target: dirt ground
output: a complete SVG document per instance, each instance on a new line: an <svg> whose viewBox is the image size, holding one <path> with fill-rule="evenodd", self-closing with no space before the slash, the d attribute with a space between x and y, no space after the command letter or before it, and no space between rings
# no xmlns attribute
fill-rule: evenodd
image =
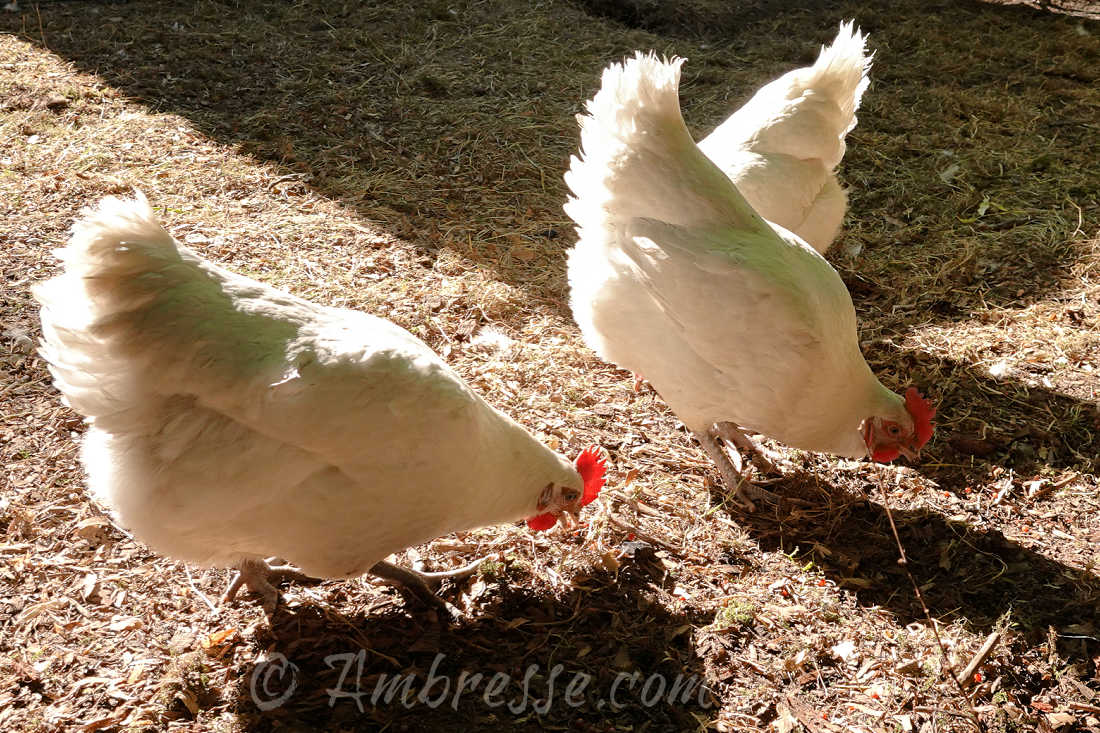
<svg viewBox="0 0 1100 733"><path fill-rule="evenodd" d="M404 2L51 2L0 15L0 461L0 731L278 730L495 731L970 731L971 706L987 731L1100 731L1100 501L1098 487L1100 333L1100 11L1082 2L1063 12L961 1L806 2L687 0L435 0ZM82 206L138 185L175 235L208 258L311 299L382 314L423 337L490 400L566 453L597 441L609 453L611 483L579 532L533 536L522 527L498 527L441 539L398 559L439 570L496 552L477 577L446 591L464 618L454 625L389 589L360 580L290 587L273 627L252 598L212 611L228 571L185 567L148 552L86 497L76 451L83 422L62 405L34 348L39 322L27 287L55 271L52 254ZM639 48L688 57L681 94L688 126L701 137L771 77L811 61L847 17L869 32L875 67L839 174L851 193L850 217L830 256L854 295L866 359L890 388L916 383L939 404L938 431L919 466L881 467L773 447L786 460L782 507L749 515L727 500L711 464L655 395L632 393L630 376L600 362L583 344L568 312L563 257L575 237L563 213L563 173L578 141L574 116L595 90L603 66ZM889 530L884 495L948 659L971 702L952 680ZM401 673L410 697L374 695Z"/></svg>

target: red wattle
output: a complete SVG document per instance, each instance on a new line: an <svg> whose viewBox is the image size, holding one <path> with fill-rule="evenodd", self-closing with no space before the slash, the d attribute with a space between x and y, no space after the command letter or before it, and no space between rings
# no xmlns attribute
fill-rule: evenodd
<svg viewBox="0 0 1100 733"><path fill-rule="evenodd" d="M530 530L543 531L551 528L556 524L557 519L553 514L545 513L525 520Z"/></svg>
<svg viewBox="0 0 1100 733"><path fill-rule="evenodd" d="M896 448L884 447L880 447L874 451L871 456L874 461L882 463L890 463L901 455L900 450Z"/></svg>

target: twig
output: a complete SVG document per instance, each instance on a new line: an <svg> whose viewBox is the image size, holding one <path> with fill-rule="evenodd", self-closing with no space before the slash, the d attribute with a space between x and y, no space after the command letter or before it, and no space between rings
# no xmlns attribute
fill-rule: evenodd
<svg viewBox="0 0 1100 733"><path fill-rule="evenodd" d="M1065 477L1057 481L1050 482L1045 486L1040 488L1032 494L1026 497L1029 503L1044 497L1054 491L1065 487L1080 477L1074 473L1069 476Z"/></svg>
<svg viewBox="0 0 1100 733"><path fill-rule="evenodd" d="M919 586L909 568L906 554L895 524L890 505L884 472L880 468L879 475L879 485L882 496L883 506L899 551L899 558L898 563L905 571L912 585L915 595L930 626L939 649L943 665L954 682L967 705L970 720L979 733L984 733L985 730L971 700L950 661L936 624L931 615Z"/></svg>
<svg viewBox="0 0 1100 733"><path fill-rule="evenodd" d="M843 729L825 720L819 718L817 712L810 706L788 694L786 700L788 708L794 716L810 733L832 733Z"/></svg>
<svg viewBox="0 0 1100 733"><path fill-rule="evenodd" d="M277 178L266 185L267 190L273 190L282 183L293 182L297 184L301 184L301 174L295 173L293 174L284 175Z"/></svg>
<svg viewBox="0 0 1100 733"><path fill-rule="evenodd" d="M213 614L217 615L219 611L218 607L196 586L192 577L186 564L182 564L186 576L191 589L210 609Z"/></svg>
<svg viewBox="0 0 1100 733"><path fill-rule="evenodd" d="M985 661L996 646L1001 637L1001 631L993 631L987 638L980 649L971 660L962 673L962 684L966 687L973 685L973 678L976 671Z"/></svg>
<svg viewBox="0 0 1100 733"><path fill-rule="evenodd" d="M612 524L627 532L632 533L639 539L653 545L658 545L671 552L696 560L701 560L705 561L705 558L697 553L687 548L678 547L672 544L646 532L610 513L608 516Z"/></svg>
<svg viewBox="0 0 1100 733"><path fill-rule="evenodd" d="M45 36L43 22L39 6L36 2L35 8L40 35L43 47L49 50L49 47Z"/></svg>

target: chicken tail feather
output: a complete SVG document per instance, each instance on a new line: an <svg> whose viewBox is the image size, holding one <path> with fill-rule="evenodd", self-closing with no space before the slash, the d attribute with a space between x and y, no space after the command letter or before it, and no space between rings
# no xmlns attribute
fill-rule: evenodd
<svg viewBox="0 0 1100 733"><path fill-rule="evenodd" d="M48 363L56 385L73 408L91 419L123 411L136 393L135 383L144 366L123 353L112 334L114 327L152 300L158 281L165 279L173 264L182 262L173 238L161 227L144 195L136 191L134 199L105 198L97 207L87 209L74 225L68 245L54 252L64 265L64 273L34 287L33 292L40 304L43 335L40 352Z"/></svg>
<svg viewBox="0 0 1100 733"><path fill-rule="evenodd" d="M598 229L640 217L656 219L678 225L738 225L749 230L766 227L725 175L698 150L681 116L678 92L682 59L662 60L652 53L636 52L634 57L608 66L602 77L601 89L586 105L587 114L578 116L581 132L582 156L574 156L565 180L574 194L565 208L581 229Z"/></svg>
<svg viewBox="0 0 1100 733"><path fill-rule="evenodd" d="M829 46L823 46L816 62L810 69L803 86L825 95L834 101L841 111L844 126L836 133L842 137L855 127L857 122L855 113L859 106L861 98L869 83L869 76L873 55L866 52L866 37L850 20L841 24L838 34Z"/></svg>

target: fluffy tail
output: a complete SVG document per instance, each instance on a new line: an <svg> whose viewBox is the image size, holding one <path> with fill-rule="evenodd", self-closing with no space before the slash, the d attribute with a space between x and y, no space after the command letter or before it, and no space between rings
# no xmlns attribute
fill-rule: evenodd
<svg viewBox="0 0 1100 733"><path fill-rule="evenodd" d="M795 159L808 161L819 160L830 172L840 163L845 151L844 137L857 123L855 112L869 81L868 77L872 56L866 53L866 37L849 21L842 24L832 44L822 49L816 62L811 66L793 70L764 86L743 106L700 142L700 148L724 170L735 167L738 156L748 153L763 155L788 155Z"/></svg>
<svg viewBox="0 0 1100 733"><path fill-rule="evenodd" d="M824 95L835 103L841 112L842 128L836 131L841 138L857 124L856 112L863 94L869 83L869 73L874 55L866 53L866 37L854 25L854 21L850 20L841 24L838 34L830 46L823 46L816 62L801 81L804 88Z"/></svg>
<svg viewBox="0 0 1100 733"><path fill-rule="evenodd" d="M609 65L603 73L601 89L586 105L587 114L578 116L581 132L581 157L574 156L565 179L573 194L564 209L582 230L604 228L639 217L654 219L677 225L735 224L749 229L766 227L725 175L697 148L681 117L678 92L682 59L660 60L652 53L637 52L633 58Z"/></svg>
<svg viewBox="0 0 1100 733"><path fill-rule="evenodd" d="M43 337L40 353L47 360L56 385L73 408L92 420L130 409L141 397L142 373L149 365L126 346L123 332L135 312L148 305L183 262L174 240L161 226L144 196L138 191L134 199L105 198L96 209L87 209L74 225L68 246L54 252L64 262L64 273L35 287L33 293L41 305Z"/></svg>

